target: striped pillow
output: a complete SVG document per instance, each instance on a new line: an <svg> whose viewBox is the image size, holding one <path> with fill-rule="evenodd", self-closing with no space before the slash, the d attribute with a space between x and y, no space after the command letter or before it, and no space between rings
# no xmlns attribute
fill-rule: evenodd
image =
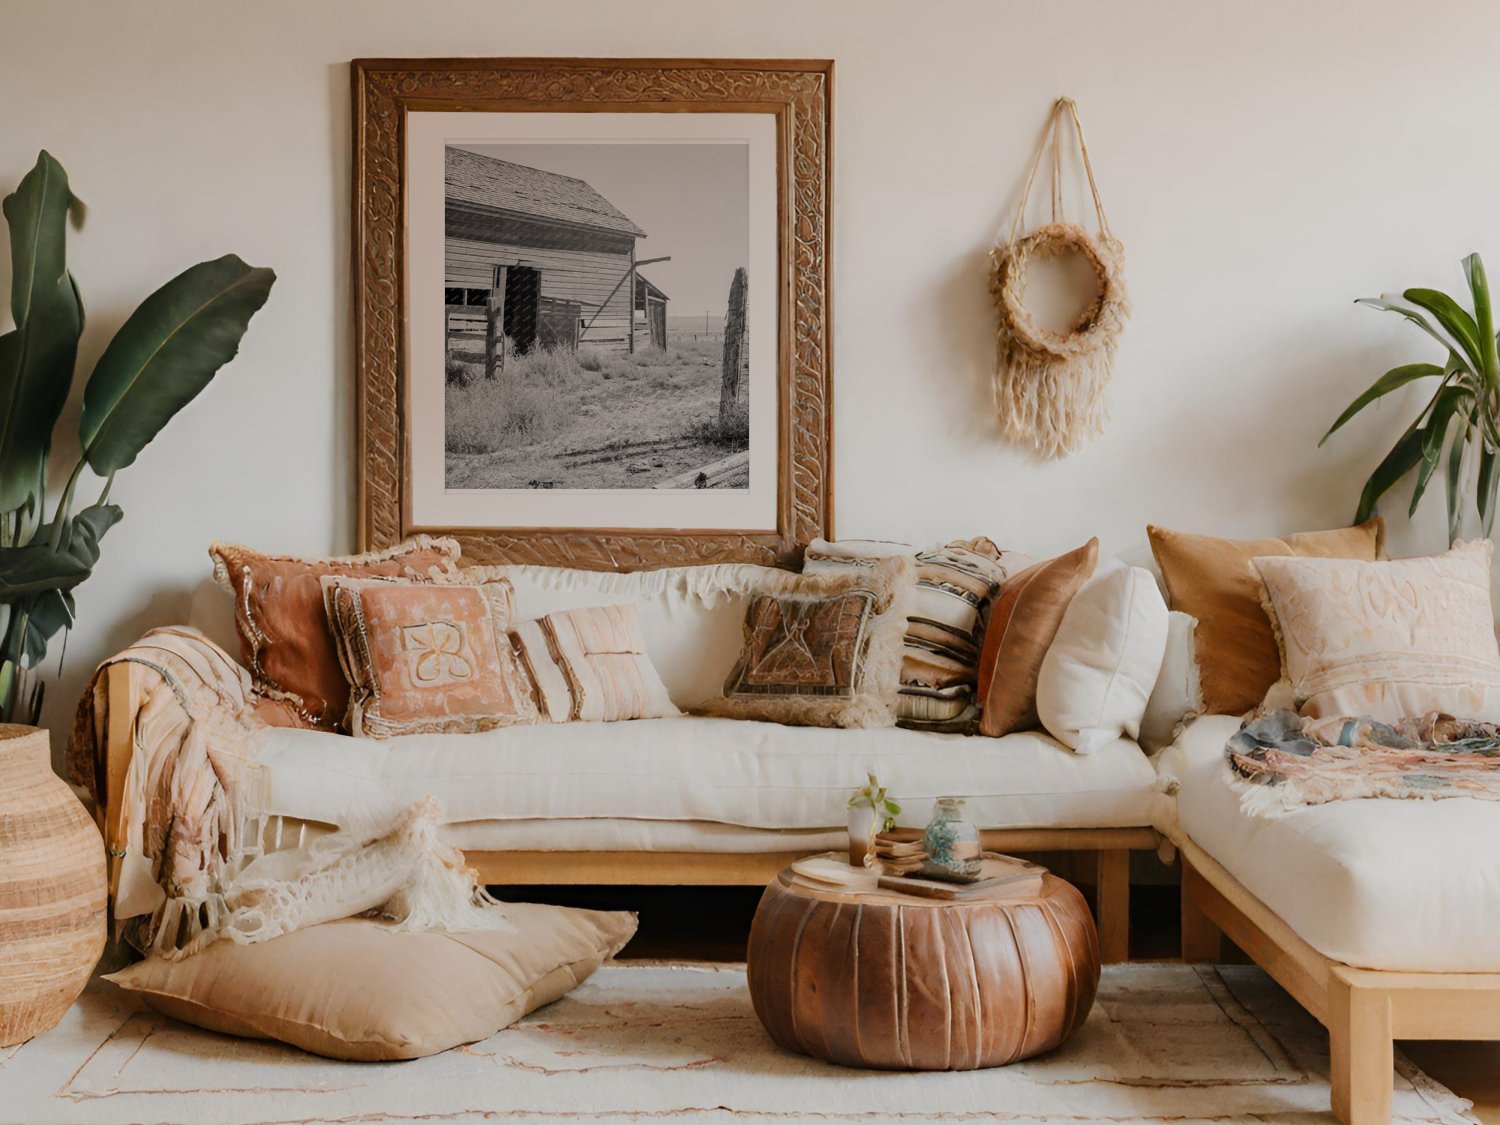
<svg viewBox="0 0 1500 1125"><path fill-rule="evenodd" d="M1002 552L989 538L979 537L922 550L904 544L875 541L816 541L805 550L804 573L870 566L880 558L910 553L917 561L917 584L907 621L900 690L897 700L898 725L927 730L970 731L979 718L974 696L979 658L989 606L1006 578L1029 564L1030 560L1014 552Z"/></svg>
<svg viewBox="0 0 1500 1125"><path fill-rule="evenodd" d="M554 722L582 721L603 722L643 718L674 717L680 714L645 652L636 605L626 603L554 613L518 626L511 633L512 642L535 688L537 704L543 716Z"/></svg>

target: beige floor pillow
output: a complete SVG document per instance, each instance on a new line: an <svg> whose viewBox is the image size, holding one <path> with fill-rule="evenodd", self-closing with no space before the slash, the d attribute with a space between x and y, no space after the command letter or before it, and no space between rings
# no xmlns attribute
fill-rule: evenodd
<svg viewBox="0 0 1500 1125"><path fill-rule="evenodd" d="M277 1039L316 1054L344 1060L375 1061L418 1058L490 1037L531 1011L565 995L626 944L636 930L635 914L517 903L504 908L516 931L455 934L436 932L397 933L381 920L353 919L319 925L259 944L241 945L225 939L180 962L151 958L106 977L164 1014L205 1029L243 1037Z"/></svg>

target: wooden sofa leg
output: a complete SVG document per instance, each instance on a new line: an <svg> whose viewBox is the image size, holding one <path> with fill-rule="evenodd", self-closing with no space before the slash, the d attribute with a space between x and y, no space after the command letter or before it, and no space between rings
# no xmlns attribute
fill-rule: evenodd
<svg viewBox="0 0 1500 1125"><path fill-rule="evenodd" d="M1101 962L1105 964L1121 963L1128 960L1130 885L1130 852L1125 849L1102 849L1097 853L1096 886L1098 924Z"/></svg>
<svg viewBox="0 0 1500 1125"><path fill-rule="evenodd" d="M1180 918L1181 958L1183 962L1216 964L1222 960L1223 933L1201 909L1196 896L1197 885L1201 878L1182 856L1181 861L1181 899Z"/></svg>
<svg viewBox="0 0 1500 1125"><path fill-rule="evenodd" d="M1343 1125L1389 1125L1392 1099L1393 1045L1390 1000L1383 992L1357 986L1336 968L1329 979L1328 1029L1330 1036L1332 1111Z"/></svg>

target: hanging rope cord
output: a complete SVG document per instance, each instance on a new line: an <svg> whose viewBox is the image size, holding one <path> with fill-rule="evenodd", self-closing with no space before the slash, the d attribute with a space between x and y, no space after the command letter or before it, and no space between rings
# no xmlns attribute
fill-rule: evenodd
<svg viewBox="0 0 1500 1125"><path fill-rule="evenodd" d="M1049 459L1064 457L1101 432L1105 418L1104 389L1110 378L1117 338L1128 314L1123 277L1123 249L1110 228L1075 103L1068 97L1055 101L1030 165L1022 195L1008 229L997 234L990 285L998 312L995 399L1002 426L1009 437ZM1058 332L1038 324L1024 304L1026 274L1032 258L1045 259L1071 252L1085 257L1097 279L1093 299L1068 331ZM1097 235L1065 220L1062 151L1064 123L1072 127L1095 210ZM1022 237L1026 210L1045 156L1051 149L1051 222Z"/></svg>

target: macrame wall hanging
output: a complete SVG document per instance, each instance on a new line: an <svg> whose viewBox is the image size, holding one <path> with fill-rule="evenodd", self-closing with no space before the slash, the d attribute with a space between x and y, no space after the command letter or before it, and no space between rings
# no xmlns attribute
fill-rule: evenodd
<svg viewBox="0 0 1500 1125"><path fill-rule="evenodd" d="M1072 453L1101 432L1106 416L1104 392L1111 375L1117 340L1129 313L1123 274L1123 248L1109 228L1075 103L1068 97L1054 102L1007 236L1003 231L992 251L991 290L998 314L995 398L1002 426L1009 439L1032 448L1041 458L1059 459ZM1071 253L1080 254L1093 270L1096 290L1092 300L1069 330L1059 333L1040 324L1024 304L1028 268L1032 263ZM1064 219L1062 140L1066 128L1076 141L1095 209L1097 234ZM1022 236L1026 207L1043 158L1051 148L1051 221Z"/></svg>

